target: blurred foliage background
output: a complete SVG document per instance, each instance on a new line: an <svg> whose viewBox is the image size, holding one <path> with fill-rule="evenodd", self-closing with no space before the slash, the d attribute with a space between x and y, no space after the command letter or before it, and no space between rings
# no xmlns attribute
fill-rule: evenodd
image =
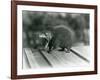
<svg viewBox="0 0 100 80"><path fill-rule="evenodd" d="M46 31L50 31L52 34L53 27L57 26L58 25L63 25L67 26L72 29L75 33L76 41L76 43L81 43L81 42L85 44L85 45L89 45L89 20L90 22L89 18L89 14L85 14L73 13L69 13L53 12L47 12L27 11L23 10L22 13L22 17L23 21L22 26L23 24L23 47L32 47L34 45L32 41L33 40L33 36L32 34L36 32L45 33Z"/></svg>

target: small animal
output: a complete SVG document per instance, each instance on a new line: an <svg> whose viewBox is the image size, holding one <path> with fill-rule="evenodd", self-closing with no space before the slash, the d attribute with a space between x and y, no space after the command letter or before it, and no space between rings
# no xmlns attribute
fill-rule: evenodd
<svg viewBox="0 0 100 80"><path fill-rule="evenodd" d="M33 48L38 49L43 49L48 41L46 38L45 34L41 32L35 32L33 35L33 39L32 37L33 43Z"/></svg>
<svg viewBox="0 0 100 80"><path fill-rule="evenodd" d="M53 36L49 42L48 46L49 48L48 52L50 53L51 51L58 48L58 47L62 48L58 51L64 51L66 47L68 53L69 51L70 53L70 48L71 48L75 40L75 33L69 26L61 25L57 25L59 26L55 26L53 29L54 31L53 32Z"/></svg>

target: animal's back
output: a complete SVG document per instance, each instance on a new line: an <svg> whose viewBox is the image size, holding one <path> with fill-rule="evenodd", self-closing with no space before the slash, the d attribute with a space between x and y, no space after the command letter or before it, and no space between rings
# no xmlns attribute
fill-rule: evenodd
<svg viewBox="0 0 100 80"><path fill-rule="evenodd" d="M75 35L74 31L70 28L69 27L69 26L60 25L55 27L54 28L54 35L55 39L54 42L54 46L58 46L68 48L70 48L74 42L75 36Z"/></svg>

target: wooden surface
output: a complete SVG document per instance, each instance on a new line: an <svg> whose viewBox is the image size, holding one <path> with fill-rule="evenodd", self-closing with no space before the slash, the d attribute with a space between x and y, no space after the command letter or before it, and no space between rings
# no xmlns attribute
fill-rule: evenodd
<svg viewBox="0 0 100 80"><path fill-rule="evenodd" d="M70 67L74 66L79 67L77 66L81 67L79 66L85 66L89 65L89 62L86 61L72 52L68 53L67 53L63 51L64 52L56 51L56 50L51 52L51 54L46 52L47 51L40 50L42 51L35 50L31 48L23 48L23 66L24 70L26 68L41 68L52 67L50 68L55 67ZM89 60L89 48L84 46L84 47L79 48L77 47L73 47L72 49L77 52L80 53L78 54L84 57Z"/></svg>

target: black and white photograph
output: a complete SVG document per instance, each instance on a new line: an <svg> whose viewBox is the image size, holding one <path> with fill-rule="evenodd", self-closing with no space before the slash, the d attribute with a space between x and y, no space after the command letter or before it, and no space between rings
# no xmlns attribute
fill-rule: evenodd
<svg viewBox="0 0 100 80"><path fill-rule="evenodd" d="M63 76L78 75L89 74L93 74L97 73L97 60L96 62L97 54L97 41L96 43L97 37L96 32L97 28L96 21L97 18L96 13L96 6L90 5L85 5L63 4L34 2L25 2L21 1L23 2L16 2L11 6L16 8L12 8L12 59L12 74L13 77L22 78L33 78L44 77ZM14 74L16 75L14 77L13 74Z"/></svg>
<svg viewBox="0 0 100 80"><path fill-rule="evenodd" d="M90 33L89 35L90 27L89 22L91 21L89 19L90 15L88 14L77 13L51 12L32 11L23 10L22 12L23 26L23 56L23 69L32 68L33 68L33 70L37 68L49 68L68 67L77 67L84 66L84 67L89 65L90 59L89 60L90 54L89 50L90 44Z"/></svg>

